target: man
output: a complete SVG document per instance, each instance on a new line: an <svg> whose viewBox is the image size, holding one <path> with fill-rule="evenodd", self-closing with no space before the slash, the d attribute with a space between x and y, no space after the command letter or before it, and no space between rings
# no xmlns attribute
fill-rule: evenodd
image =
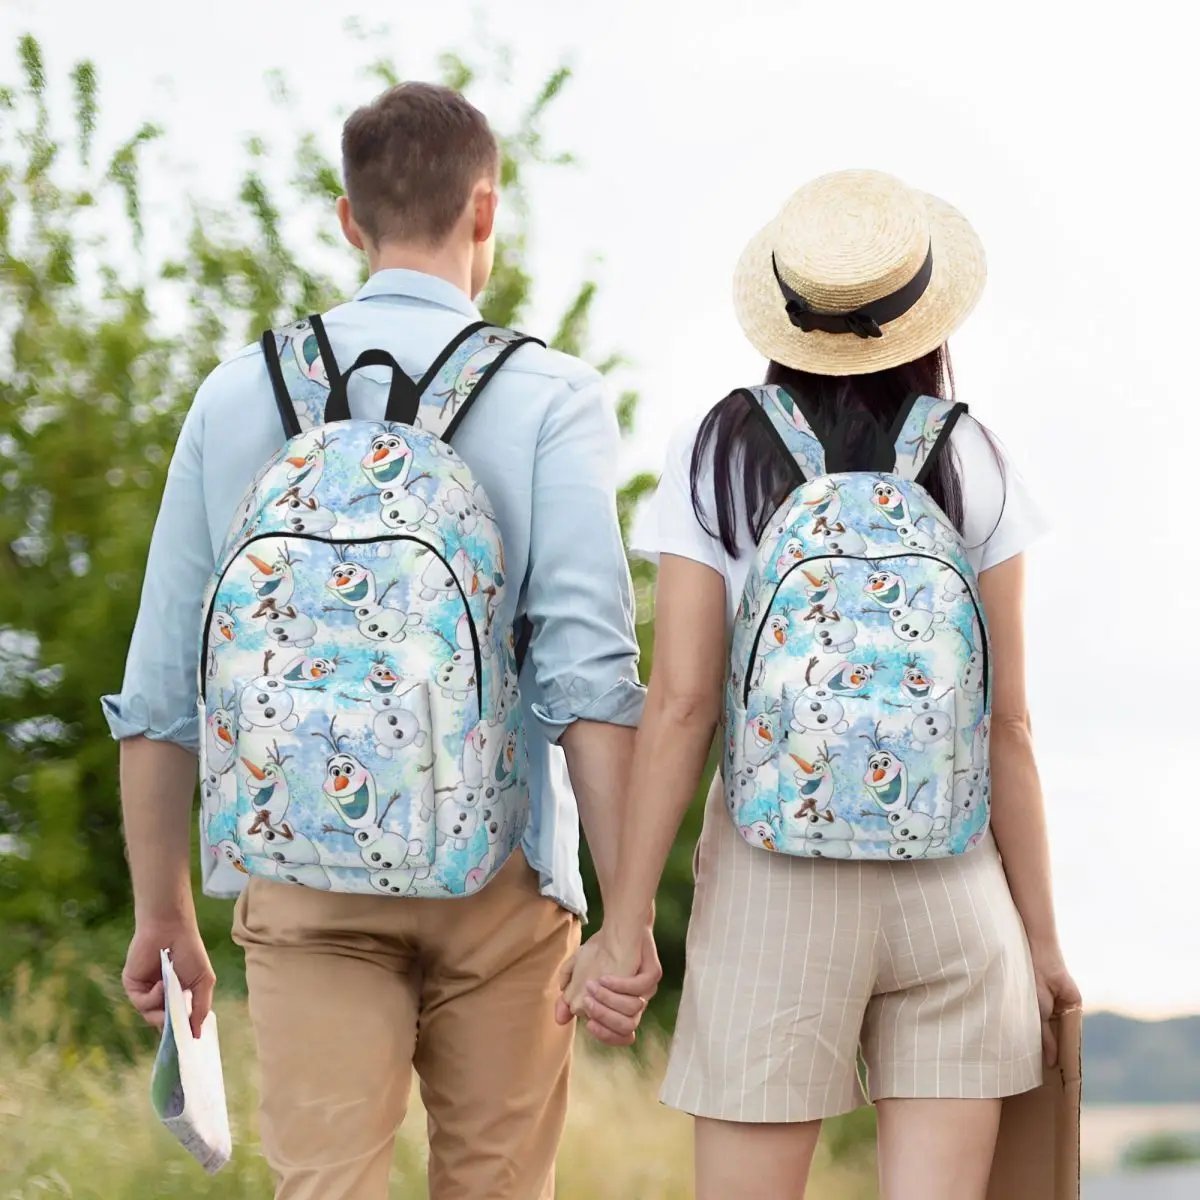
<svg viewBox="0 0 1200 1200"><path fill-rule="evenodd" d="M277 1200L370 1200L385 1197L395 1131L405 1112L415 1065L429 1117L432 1200L519 1200L553 1195L553 1160L564 1121L572 1029L554 1019L558 973L577 945L583 908L574 802L561 777L561 746L603 890L613 874L619 809L641 701L629 582L615 509L618 431L610 395L598 374L575 358L527 344L507 360L453 440L495 508L511 578L525 581L517 605L534 631L521 683L528 729L532 814L520 848L493 881L471 896L444 900L337 894L253 877L235 907L235 939L243 946L262 1075L261 1140L278 1181ZM181 983L192 991L194 1029L210 1008L215 978L197 928L189 882L190 819L198 740L195 687L203 593L240 496L284 440L262 353L255 345L218 367L201 387L182 427L156 526L122 694L104 700L114 735L120 739L123 807L135 897L136 928L123 975L128 996L153 1025L163 1020L158 950L169 946ZM384 348L416 379L478 314L473 304L492 271L499 155L485 118L452 90L405 83L349 117L342 136L346 194L337 204L346 239L366 254L371 277L355 298L324 318L335 357L349 364L366 348ZM591 1032L615 1044L627 1043L644 999L629 994L589 1012ZM386 375L358 382L349 387L354 415L379 421L385 409ZM638 991L652 993L659 968L648 936Z"/></svg>

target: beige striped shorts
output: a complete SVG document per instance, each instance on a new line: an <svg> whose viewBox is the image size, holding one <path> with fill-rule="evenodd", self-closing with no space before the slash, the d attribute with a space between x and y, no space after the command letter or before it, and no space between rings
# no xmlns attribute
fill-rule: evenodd
<svg viewBox="0 0 1200 1200"><path fill-rule="evenodd" d="M725 810L719 778L710 792L696 858L696 888L687 944L687 971L662 1099L665 1104L700 1117L743 1122L798 1122L834 1116L859 1106L866 1098L997 1098L1026 1091L1041 1084L1041 1038L1036 993L1027 942L991 834L964 856L921 862L859 862L801 858L769 853L744 843ZM866 1069L865 1088L858 1071L859 1053Z"/></svg>

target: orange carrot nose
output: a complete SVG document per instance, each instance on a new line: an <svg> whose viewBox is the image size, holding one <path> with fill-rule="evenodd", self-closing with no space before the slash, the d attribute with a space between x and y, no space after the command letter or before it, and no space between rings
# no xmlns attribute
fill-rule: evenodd
<svg viewBox="0 0 1200 1200"><path fill-rule="evenodd" d="M339 775L334 781L334 790L340 792L349 786L349 779L345 776Z"/></svg>
<svg viewBox="0 0 1200 1200"><path fill-rule="evenodd" d="M339 574L335 579L335 587L343 587L351 581L351 576L344 574Z"/></svg>
<svg viewBox="0 0 1200 1200"><path fill-rule="evenodd" d="M297 458L288 458L286 461L294 467L299 468L305 466L307 461L305 458L295 457Z"/></svg>
<svg viewBox="0 0 1200 1200"><path fill-rule="evenodd" d="M774 850L775 848L774 840L769 837L763 837L763 848L770 850Z"/></svg>
<svg viewBox="0 0 1200 1200"><path fill-rule="evenodd" d="M790 755L790 756L806 774L812 774L815 770L814 766L796 755Z"/></svg>
<svg viewBox="0 0 1200 1200"><path fill-rule="evenodd" d="M243 757L242 762L254 777L259 781L263 781L267 778L264 772L247 759Z"/></svg>
<svg viewBox="0 0 1200 1200"><path fill-rule="evenodd" d="M229 731L223 727L222 727L217 730L217 735L219 739L229 744L232 744L232 737Z"/></svg>
<svg viewBox="0 0 1200 1200"><path fill-rule="evenodd" d="M881 494L876 497L877 504L881 505L886 505L887 501L887 497Z"/></svg>
<svg viewBox="0 0 1200 1200"><path fill-rule="evenodd" d="M760 727L759 732L760 736L765 740L769 741L773 741L772 735L769 729Z"/></svg>
<svg viewBox="0 0 1200 1200"><path fill-rule="evenodd" d="M227 640L232 641L234 636L233 629L226 627L221 630L222 636Z"/></svg>
<svg viewBox="0 0 1200 1200"><path fill-rule="evenodd" d="M882 581L875 581L869 584L869 589L873 591L878 590L884 586Z"/></svg>
<svg viewBox="0 0 1200 1200"><path fill-rule="evenodd" d="M784 644L785 640L785 636L782 629L776 629L774 632L774 637L778 644Z"/></svg>
<svg viewBox="0 0 1200 1200"><path fill-rule="evenodd" d="M261 572L269 575L274 573L272 567L256 556L248 553L247 557L250 562Z"/></svg>
<svg viewBox="0 0 1200 1200"><path fill-rule="evenodd" d="M885 778L886 772L880 769L874 769L872 777L873 782L878 783L882 781Z"/></svg>
<svg viewBox="0 0 1200 1200"><path fill-rule="evenodd" d="M378 463L387 457L388 451L386 448L378 448L372 456L372 463Z"/></svg>
<svg viewBox="0 0 1200 1200"><path fill-rule="evenodd" d="M850 677L850 681L855 685L860 684L863 680L863 676L857 673L853 673Z"/></svg>

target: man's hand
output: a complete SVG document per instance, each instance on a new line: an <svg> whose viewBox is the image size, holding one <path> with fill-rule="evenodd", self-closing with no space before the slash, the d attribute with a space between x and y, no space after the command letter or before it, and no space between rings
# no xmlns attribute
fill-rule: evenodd
<svg viewBox="0 0 1200 1200"><path fill-rule="evenodd" d="M211 1008L216 979L195 920L172 925L138 926L131 941L122 977L125 992L137 1010L150 1025L161 1031L164 1023L164 987L162 979L161 950L170 949L173 967L183 989L191 992L190 1024L193 1036L198 1037L203 1022Z"/></svg>
<svg viewBox="0 0 1200 1200"><path fill-rule="evenodd" d="M588 1032L599 1041L610 1046L632 1045L646 1005L656 992L662 973L651 928L646 927L640 947L630 954L610 945L603 929L597 932L564 967L560 980L563 991L556 1008L556 1020L563 1025L578 1015L586 1018Z"/></svg>

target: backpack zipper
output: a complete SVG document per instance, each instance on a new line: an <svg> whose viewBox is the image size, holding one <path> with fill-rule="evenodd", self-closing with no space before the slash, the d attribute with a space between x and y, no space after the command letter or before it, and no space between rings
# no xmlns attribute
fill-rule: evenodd
<svg viewBox="0 0 1200 1200"><path fill-rule="evenodd" d="M377 537L340 540L325 538L312 534L293 534L277 531L259 534L246 540L228 558L217 579L205 617L200 651L202 663L200 692L202 702L207 703L207 679L203 667L203 659L207 651L217 595L224 580L237 558L256 542L275 539L312 541L334 547L401 542L415 543L434 555L444 564L459 593L468 621L473 648L477 701L481 720L483 715L482 670L482 654L476 625L464 588L447 559L435 547L419 538L407 535L389 535Z"/></svg>
<svg viewBox="0 0 1200 1200"><path fill-rule="evenodd" d="M824 554L807 557L794 564L785 571L771 594L771 599L765 607L753 640L743 688L743 707L748 704L751 685L751 678L761 637L779 591L791 573L809 563L832 559L842 561L850 559L870 564L904 558L920 558L929 560L952 572L962 580L975 612L981 633L983 685L985 701L989 691L990 677L989 648L983 614L970 583L962 573L950 563L934 555L916 552L876 556Z"/></svg>

